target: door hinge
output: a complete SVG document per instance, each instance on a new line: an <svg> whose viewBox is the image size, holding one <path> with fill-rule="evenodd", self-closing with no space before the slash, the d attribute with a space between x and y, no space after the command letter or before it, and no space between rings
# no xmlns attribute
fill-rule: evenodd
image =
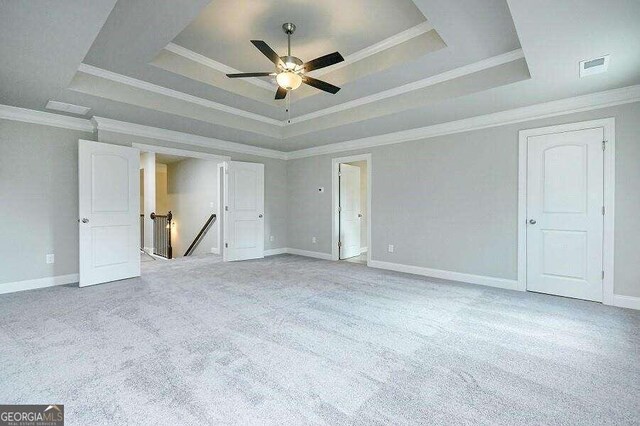
<svg viewBox="0 0 640 426"><path fill-rule="evenodd" d="M602 275L602 279L604 279L605 275L605 273L603 269L602 273L601 277Z"/></svg>
<svg viewBox="0 0 640 426"><path fill-rule="evenodd" d="M229 207L227 206L225 206L225 211L229 211Z"/></svg>
<svg viewBox="0 0 640 426"><path fill-rule="evenodd" d="M605 215L605 206L602 206L602 215Z"/></svg>
<svg viewBox="0 0 640 426"><path fill-rule="evenodd" d="M341 208L339 205L338 210L339 214L341 212Z"/></svg>
<svg viewBox="0 0 640 426"><path fill-rule="evenodd" d="M338 248L341 248L341 241L338 241Z"/></svg>
<svg viewBox="0 0 640 426"><path fill-rule="evenodd" d="M604 140L602 142L602 150L604 151L606 147L606 142L608 141Z"/></svg>
<svg viewBox="0 0 640 426"><path fill-rule="evenodd" d="M225 243L225 248L228 248L228 243Z"/></svg>

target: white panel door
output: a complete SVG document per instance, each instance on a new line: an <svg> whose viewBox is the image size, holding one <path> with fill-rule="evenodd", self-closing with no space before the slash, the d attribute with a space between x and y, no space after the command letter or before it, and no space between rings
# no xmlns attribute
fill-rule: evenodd
<svg viewBox="0 0 640 426"><path fill-rule="evenodd" d="M227 176L225 204L226 208L224 230L226 243L223 253L224 259L229 261L253 259L264 257L264 164L229 161L227 165Z"/></svg>
<svg viewBox="0 0 640 426"><path fill-rule="evenodd" d="M84 286L140 276L139 233L139 184L139 151L133 148L81 140L79 146L79 285Z"/></svg>
<svg viewBox="0 0 640 426"><path fill-rule="evenodd" d="M595 301L602 301L603 209L604 196L603 175L603 128L597 128L531 137L528 138L527 203L527 290Z"/></svg>
<svg viewBox="0 0 640 426"><path fill-rule="evenodd" d="M339 177L340 187L340 197L339 201L340 211L340 259L345 259L360 255L361 247L361 237L360 190L360 168L358 167L346 164L340 164L340 173Z"/></svg>

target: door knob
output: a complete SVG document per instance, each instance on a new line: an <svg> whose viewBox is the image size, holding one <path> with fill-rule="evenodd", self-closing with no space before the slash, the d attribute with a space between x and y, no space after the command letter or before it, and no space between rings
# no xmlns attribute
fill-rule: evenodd
<svg viewBox="0 0 640 426"><path fill-rule="evenodd" d="M530 218L529 223L533 225L537 223L536 220L532 219L531 220Z"/></svg>
<svg viewBox="0 0 640 426"><path fill-rule="evenodd" d="M87 218L82 218L82 223L86 223L85 224L89 222L89 219Z"/></svg>
<svg viewBox="0 0 640 426"><path fill-rule="evenodd" d="M263 214L259 214L258 218L259 216L259 218L263 218Z"/></svg>

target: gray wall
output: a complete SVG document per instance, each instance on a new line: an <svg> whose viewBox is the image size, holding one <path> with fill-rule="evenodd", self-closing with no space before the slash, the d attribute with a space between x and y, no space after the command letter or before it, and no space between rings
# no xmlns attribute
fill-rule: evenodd
<svg viewBox="0 0 640 426"><path fill-rule="evenodd" d="M331 159L361 153L372 153L372 213L372 240L368 245L374 260L509 279L517 279L517 220L518 130L609 117L616 117L616 174L615 293L640 297L640 252L637 248L640 237L640 103L616 107L405 143L288 161L289 247L331 254ZM395 246L395 253L387 253L389 243ZM329 189L323 193L316 191L321 185ZM317 237L317 244L312 243L312 236Z"/></svg>
<svg viewBox="0 0 640 426"><path fill-rule="evenodd" d="M167 192L168 210L172 210L175 226L172 232L173 257L182 257L185 252L211 214L219 214L218 201L218 170L216 162L197 159L187 159L168 164L167 177ZM213 248L218 249L217 225L214 223L195 250L193 254L202 254L211 253Z"/></svg>
<svg viewBox="0 0 640 426"><path fill-rule="evenodd" d="M0 286L4 283L78 273L78 139L94 140L94 134L14 121L0 120L0 234L2 241L0 245ZM45 256L49 253L55 253L55 264L45 264Z"/></svg>
<svg viewBox="0 0 640 426"><path fill-rule="evenodd" d="M192 146L154 139L120 134L111 132L98 131L98 140L105 142L123 145L129 145L136 143L169 147L220 155L230 156L232 160L260 163L265 164L265 250L288 247L287 242L287 174L286 161L246 154L242 154L196 146ZM270 241L270 236L274 236L274 241Z"/></svg>

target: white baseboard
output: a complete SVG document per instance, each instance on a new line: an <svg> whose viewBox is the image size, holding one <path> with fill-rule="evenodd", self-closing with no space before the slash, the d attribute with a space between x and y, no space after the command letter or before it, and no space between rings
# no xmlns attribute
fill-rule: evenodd
<svg viewBox="0 0 640 426"><path fill-rule="evenodd" d="M512 290L520 290L517 280L514 280L477 275L441 270L394 263L373 260L368 263L370 267L395 271L455 281L466 283L475 284Z"/></svg>
<svg viewBox="0 0 640 426"><path fill-rule="evenodd" d="M640 297L628 296L623 295L619 295L613 294L613 301L612 305L618 307L640 310Z"/></svg>
<svg viewBox="0 0 640 426"><path fill-rule="evenodd" d="M289 251L288 250L287 248L277 248L275 249L269 249L264 251L264 255L265 257L270 256L282 254L285 254Z"/></svg>
<svg viewBox="0 0 640 426"><path fill-rule="evenodd" d="M330 253L326 253L310 251L291 248L287 248L286 251L287 253L302 256L315 258L327 260L331 260L331 255Z"/></svg>
<svg viewBox="0 0 640 426"><path fill-rule="evenodd" d="M361 247L360 252L362 254L367 253L368 251L368 247Z"/></svg>
<svg viewBox="0 0 640 426"><path fill-rule="evenodd" d="M63 275L15 282L3 283L0 284L0 294L12 293L15 292L35 289L75 283L79 281L79 274L70 274L68 275Z"/></svg>
<svg viewBox="0 0 640 426"><path fill-rule="evenodd" d="M213 247L211 249L211 253L214 254L220 254L220 252L219 248Z"/></svg>

